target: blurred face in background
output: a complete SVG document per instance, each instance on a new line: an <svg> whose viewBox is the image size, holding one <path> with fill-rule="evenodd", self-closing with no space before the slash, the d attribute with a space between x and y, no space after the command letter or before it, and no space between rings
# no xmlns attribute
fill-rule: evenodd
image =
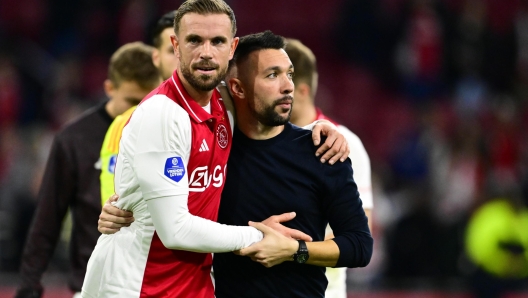
<svg viewBox="0 0 528 298"><path fill-rule="evenodd" d="M178 66L178 59L174 52L174 49L171 42L171 37L174 33L172 26L164 29L160 35L161 44L159 48L155 48L153 52L153 63L159 70L163 80L169 79Z"/></svg>
<svg viewBox="0 0 528 298"><path fill-rule="evenodd" d="M123 81L117 86L110 80L106 80L104 83L104 87L106 94L112 102L112 111L109 113L114 117L123 113L130 108L139 104L143 98L147 95L160 84L161 84L161 80L155 84L146 88L141 87L136 81Z"/></svg>

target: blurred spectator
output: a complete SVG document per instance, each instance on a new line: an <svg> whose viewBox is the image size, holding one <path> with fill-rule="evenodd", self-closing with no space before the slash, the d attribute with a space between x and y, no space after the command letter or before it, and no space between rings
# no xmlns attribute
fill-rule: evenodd
<svg viewBox="0 0 528 298"><path fill-rule="evenodd" d="M20 111L21 93L20 94L21 84L17 69L13 64L11 59L1 54L0 55L0 129L16 125L18 121Z"/></svg>
<svg viewBox="0 0 528 298"><path fill-rule="evenodd" d="M438 94L443 81L444 53L445 46L443 21L437 10L437 6L441 3L433 0L409 0L409 10L404 21L403 33L396 50L395 57L396 66L403 81L405 91L410 97L418 102L430 99Z"/></svg>

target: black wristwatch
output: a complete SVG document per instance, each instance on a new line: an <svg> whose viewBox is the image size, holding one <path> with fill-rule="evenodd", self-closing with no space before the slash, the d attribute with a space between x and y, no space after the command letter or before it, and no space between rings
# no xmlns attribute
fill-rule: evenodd
<svg viewBox="0 0 528 298"><path fill-rule="evenodd" d="M305 263L309 258L309 255L307 247L305 241L301 240L298 240L299 246L298 250L297 251L293 256L294 262L301 264Z"/></svg>

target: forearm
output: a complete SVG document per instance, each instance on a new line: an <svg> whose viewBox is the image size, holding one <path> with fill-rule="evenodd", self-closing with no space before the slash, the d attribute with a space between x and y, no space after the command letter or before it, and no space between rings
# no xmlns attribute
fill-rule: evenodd
<svg viewBox="0 0 528 298"><path fill-rule="evenodd" d="M159 236L164 245L170 249L174 249L205 253L228 252L241 249L261 240L263 236L261 232L252 227L246 226L231 226L225 225L190 214L185 205L180 202L188 200L183 195L179 198L171 197L165 197L147 201L149 211L150 211L154 225Z"/></svg>
<svg viewBox="0 0 528 298"><path fill-rule="evenodd" d="M340 253L339 248L336 243L332 240L325 240L327 241L310 242L306 242L307 247L309 252L309 257L306 263L307 264L325 267L334 267L337 263Z"/></svg>

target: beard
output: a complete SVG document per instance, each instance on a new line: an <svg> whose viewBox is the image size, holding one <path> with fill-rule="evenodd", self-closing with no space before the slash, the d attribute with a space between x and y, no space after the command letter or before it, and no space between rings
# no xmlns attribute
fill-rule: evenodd
<svg viewBox="0 0 528 298"><path fill-rule="evenodd" d="M227 72L227 66L221 69L220 69L218 64L213 63L209 61L203 61L199 63L194 63L189 67L184 61L180 60L180 67L183 76L191 86L198 90L203 91L210 91L214 89L223 79ZM192 74L191 69L196 69L199 68L213 68L219 70L216 76L209 75L203 74L196 76Z"/></svg>
<svg viewBox="0 0 528 298"><path fill-rule="evenodd" d="M281 116L278 112L274 111L277 106L286 100L290 100L294 99L290 96L286 96L273 102L271 105L267 106L260 112L253 110L255 116L259 122L267 126L278 126L283 125L289 122L291 115L293 105L293 101L288 112L287 116Z"/></svg>

